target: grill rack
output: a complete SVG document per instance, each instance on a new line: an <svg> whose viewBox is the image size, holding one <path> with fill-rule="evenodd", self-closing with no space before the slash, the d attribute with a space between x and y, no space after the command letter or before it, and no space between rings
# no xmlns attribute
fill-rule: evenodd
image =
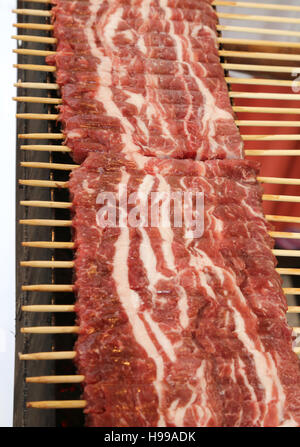
<svg viewBox="0 0 300 447"><path fill-rule="evenodd" d="M55 106L61 103L58 88L53 79L55 68L45 64L44 57L53 53L56 41L50 34L52 28L50 0L19 0L17 9L18 21L15 25L19 35L13 36L20 44L15 51L18 55L18 95L15 99L18 105L18 136L19 142L17 176L19 189L18 194L17 215L20 219L17 229L18 276L17 299L17 329L22 335L17 335L17 347L16 374L15 425L77 425L83 423L82 412L86 402L79 398L80 385L85 377L76 374L72 361L75 357L75 352L66 348L73 346L78 328L75 324L72 279L72 253L70 207L66 186L69 172L76 167L68 155L69 149L61 144L63 136L56 124ZM276 121L277 114L283 113L294 117L300 114L300 107L258 107L239 105L238 99L285 99L289 105L300 99L300 95L291 91L287 93L268 93L268 86L274 86L300 89L300 83L291 77L291 73L300 74L300 70L297 66L300 60L300 42L291 42L223 37L221 32L246 32L255 37L256 33L300 38L300 32L241 26L240 22L256 20L262 22L300 24L300 18L289 18L264 15L231 14L221 11L218 18L237 20L240 26L218 24L220 54L234 110L237 114L251 113L255 119L244 120L238 116L236 122L246 143L254 144L255 148L246 149L247 157L300 156L300 148L291 150L263 149L263 141L300 141L300 121ZM300 279L300 250L273 249L279 261L278 273ZM214 1L214 6L263 9L268 13L274 11L287 11L300 12L300 6L276 5L248 2ZM263 195L263 201L300 203L300 195L270 194ZM259 181L268 185L287 185L300 186L300 179L259 177ZM274 224L285 222L300 225L300 217L267 215L267 219ZM242 130L244 126L267 127L275 131L267 134L245 135ZM300 233L289 233L278 230L269 233L275 238L300 239ZM300 287L284 287L287 297L300 295ZM249 85L266 86L266 92L254 93L246 90ZM292 128L293 133L277 135L275 130L278 125ZM289 306L289 314L300 315L300 306ZM263 113L273 113L273 121L259 119ZM245 78L235 73L255 72L255 78ZM245 85L245 92L234 90L236 84ZM35 412L27 408L47 409L53 411ZM300 327L294 327L296 333L300 334ZM48 384L41 388L36 384ZM300 348L295 348L296 353L300 353ZM43 3L45 9L39 9ZM38 232L40 241L36 240Z"/></svg>

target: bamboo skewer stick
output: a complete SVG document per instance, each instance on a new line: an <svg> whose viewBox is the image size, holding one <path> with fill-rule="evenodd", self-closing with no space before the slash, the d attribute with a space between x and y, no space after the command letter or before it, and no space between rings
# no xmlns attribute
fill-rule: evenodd
<svg viewBox="0 0 300 447"><path fill-rule="evenodd" d="M25 225L36 226L40 226L59 227L71 227L72 225L72 221L68 220L61 220L41 219L21 219L20 221L19 219L19 224Z"/></svg>
<svg viewBox="0 0 300 447"><path fill-rule="evenodd" d="M44 104L52 104L57 105L62 104L62 99L58 98L40 97L33 97L25 96L22 96L18 97L13 97L13 100L19 102L33 103ZM57 116L59 115L54 115Z"/></svg>
<svg viewBox="0 0 300 447"><path fill-rule="evenodd" d="M256 34L277 35L292 37L300 37L300 32L291 30L285 30L264 28L252 27L241 26L229 25L217 25L217 31L228 31L249 33L252 34L252 33ZM41 30L52 31L54 28L54 26L50 24L26 23L14 23L13 26L20 29L26 29Z"/></svg>
<svg viewBox="0 0 300 447"><path fill-rule="evenodd" d="M27 186L37 187L58 188L67 188L68 186L68 182L49 181L45 180L19 180L19 184ZM265 194L262 196L262 200L267 201L272 201L291 202L300 203L300 196L281 195Z"/></svg>
<svg viewBox="0 0 300 447"><path fill-rule="evenodd" d="M74 261L56 261L52 260L48 261L42 261L39 260L35 261L22 261L20 262L20 266L24 267L43 268L74 268ZM275 249L271 251L273 252L272 253L277 256L283 256L300 257L300 250L289 250Z"/></svg>
<svg viewBox="0 0 300 447"><path fill-rule="evenodd" d="M16 23L12 25L15 26L13 27L20 29L28 29L39 30L52 31L54 28L54 26L49 24L28 23Z"/></svg>
<svg viewBox="0 0 300 447"><path fill-rule="evenodd" d="M13 84L15 85L14 86L18 88L40 89L45 89L58 90L59 88L58 84L54 83L43 82L37 83L39 82L17 82Z"/></svg>
<svg viewBox="0 0 300 447"><path fill-rule="evenodd" d="M251 27L231 25L217 25L217 30L220 31L226 31L241 32L259 34L273 35L273 34L277 35L293 37L300 37L300 33L299 31L287 30L273 29L265 28Z"/></svg>
<svg viewBox="0 0 300 447"><path fill-rule="evenodd" d="M22 242L22 246L27 247L45 248L58 249L73 249L74 247L75 246L73 242L65 242L47 241L25 241L27 242Z"/></svg>
<svg viewBox="0 0 300 447"><path fill-rule="evenodd" d="M276 271L281 275L300 275L300 269L290 268L277 268Z"/></svg>
<svg viewBox="0 0 300 447"><path fill-rule="evenodd" d="M19 133L18 138L23 139L64 139L64 134L60 133L31 133L27 134L20 134Z"/></svg>
<svg viewBox="0 0 300 447"><path fill-rule="evenodd" d="M35 71L51 72L55 72L56 71L56 67L48 65L44 65L28 64L13 64L13 67L19 69Z"/></svg>
<svg viewBox="0 0 300 447"><path fill-rule="evenodd" d="M265 78L243 78L225 77L226 82L230 84L262 85L283 86L289 86L287 87L296 86L300 86L300 81L292 80L269 79ZM26 88L49 89L59 89L58 84L52 83L45 83L23 82L18 82L13 85L16 87ZM15 50L13 51L18 52L22 50ZM34 51L39 51L38 49Z"/></svg>
<svg viewBox="0 0 300 447"><path fill-rule="evenodd" d="M67 334L74 333L74 334L79 332L79 327L75 326L42 326L38 327L25 327L21 328L20 332L22 333L39 334Z"/></svg>
<svg viewBox="0 0 300 447"><path fill-rule="evenodd" d="M54 292L68 292L72 293L74 290L74 286L70 284L38 284L36 285L23 285L22 287L22 291L31 291Z"/></svg>
<svg viewBox="0 0 300 447"><path fill-rule="evenodd" d="M74 333L79 333L80 329L78 326L42 326L38 327L25 327L21 328L21 333L43 334L53 334ZM300 328L292 328L296 331L300 331ZM300 294L300 289L298 289L297 293ZM291 291L291 295L296 293Z"/></svg>
<svg viewBox="0 0 300 447"><path fill-rule="evenodd" d="M37 168L41 169L42 168L48 169L65 170L71 170L75 169L79 167L79 165L71 164L54 163L40 162L22 162L19 164L23 167Z"/></svg>
<svg viewBox="0 0 300 447"><path fill-rule="evenodd" d="M257 59L287 61L300 61L300 55L296 54L282 53L256 52L249 52L234 50L219 50L218 52L221 57L232 57L253 59ZM24 55L43 56L55 55L58 51L50 50L22 49L14 49L13 52ZM50 41L51 38L36 36L27 36L18 35L16 36L12 36L12 38L22 41L34 42L43 43L57 43L55 38Z"/></svg>
<svg viewBox="0 0 300 447"><path fill-rule="evenodd" d="M256 46L286 48L295 48L299 49L300 47L300 43L298 42L290 42L263 40L250 39L230 38L224 37L220 37L216 40L222 44L233 44L250 46L252 45Z"/></svg>
<svg viewBox="0 0 300 447"><path fill-rule="evenodd" d="M266 22L279 23L300 24L300 18L290 17L286 17L282 16L278 17L277 16L257 15L241 14L227 13L220 12L216 14L219 18L237 20L258 21Z"/></svg>
<svg viewBox="0 0 300 447"><path fill-rule="evenodd" d="M19 359L22 360L71 360L75 358L76 356L76 352L74 351L60 351L56 352L40 352L27 354L23 354L19 353Z"/></svg>
<svg viewBox="0 0 300 447"><path fill-rule="evenodd" d="M245 141L263 141L261 140L270 141L300 141L300 134L291 134L271 135L261 134L259 135L242 135L242 139Z"/></svg>
<svg viewBox="0 0 300 447"><path fill-rule="evenodd" d="M30 35L22 35L18 34L20 35L15 35L11 36L12 39L20 41L28 42L32 42L50 44L56 44L58 39L50 37L46 37Z"/></svg>
<svg viewBox="0 0 300 447"><path fill-rule="evenodd" d="M284 61L300 61L300 55L296 54L275 53L263 52L249 52L233 50L219 50L219 55L225 57L231 57L255 59L275 60Z"/></svg>
<svg viewBox="0 0 300 447"><path fill-rule="evenodd" d="M298 203L300 203L300 196L281 195L265 194L262 196L262 200L265 201L287 202Z"/></svg>
<svg viewBox="0 0 300 447"><path fill-rule="evenodd" d="M16 116L16 118L20 119L24 119L43 120L49 120L53 121L57 120L59 115L55 114L50 114L32 113L17 113Z"/></svg>
<svg viewBox="0 0 300 447"><path fill-rule="evenodd" d="M74 262L72 261L56 261L52 260L46 261L34 261L30 260L32 261L20 261L20 266L23 267L44 268L73 268L74 266Z"/></svg>
<svg viewBox="0 0 300 447"><path fill-rule="evenodd" d="M24 206L41 207L45 208L64 209L70 209L72 206L73 205L69 202L64 202L44 201L20 201L20 205Z"/></svg>
<svg viewBox="0 0 300 447"><path fill-rule="evenodd" d="M72 226L72 221L70 220L59 220L39 219L23 219L18 222L21 224L28 225L51 226L55 227L56 226L66 226L64 227ZM270 215L266 215L265 217L267 221L275 222L294 223L300 223L300 217L290 216L282 216Z"/></svg>
<svg viewBox="0 0 300 447"><path fill-rule="evenodd" d="M23 49L13 49L13 53L17 54L26 55L31 55L35 56L46 57L56 53L56 52L51 51L47 50L41 50L25 49L21 48Z"/></svg>
<svg viewBox="0 0 300 447"><path fill-rule="evenodd" d="M86 401L82 400L59 400L61 401L55 400L57 401L43 401L27 402L26 406L28 407L26 408L48 409L78 409L85 408L86 405Z"/></svg>
<svg viewBox="0 0 300 447"><path fill-rule="evenodd" d="M229 77L225 77L226 82L229 84L233 84L254 85L260 85L281 86L285 86L289 87L296 86L298 87L300 84L300 82L295 80L281 80L277 79L259 78L241 78Z"/></svg>
<svg viewBox="0 0 300 447"><path fill-rule="evenodd" d="M293 150L245 150L245 155L248 156L300 156L300 150L295 150L297 149Z"/></svg>
<svg viewBox="0 0 300 447"><path fill-rule="evenodd" d="M25 312L64 312L75 312L75 305L25 305L27 306L22 306L22 311ZM288 309L287 313L300 313L300 306L289 306Z"/></svg>
<svg viewBox="0 0 300 447"><path fill-rule="evenodd" d="M52 16L52 12L47 10L29 9L13 9L12 12L17 14L20 15L30 15L44 17L50 17Z"/></svg>
<svg viewBox="0 0 300 447"><path fill-rule="evenodd" d="M248 156L300 156L300 150L294 149L289 150L285 149L280 150L262 149L264 150L257 149L245 150L245 154ZM20 149L25 150L44 151L67 152L71 152L71 149L69 147L62 145L21 145Z"/></svg>
<svg viewBox="0 0 300 447"><path fill-rule="evenodd" d="M58 375L56 376L49 376L27 377L26 379L26 383L33 383L48 384L52 384L73 383L81 383L85 380L83 375Z"/></svg>
<svg viewBox="0 0 300 447"><path fill-rule="evenodd" d="M229 97L233 98L237 98L258 99L265 99L286 100L298 100L300 99L300 95L298 94L291 94L271 93L263 93L243 92L229 92Z"/></svg>
<svg viewBox="0 0 300 447"><path fill-rule="evenodd" d="M229 6L229 7L233 6L250 8L265 9L273 10L286 11L293 11L300 12L300 6L289 5L281 4L283 5L274 4L270 4L254 2L230 1L226 1L216 0L212 2L212 5L217 6ZM45 4L46 3L51 0L44 0ZM29 1L31 0L26 0ZM39 0L34 0L37 1Z"/></svg>
<svg viewBox="0 0 300 447"><path fill-rule="evenodd" d="M285 178L269 177L263 177L259 176L258 178L257 176L257 180L262 183L271 184L292 185L300 185L300 179Z"/></svg>
<svg viewBox="0 0 300 447"><path fill-rule="evenodd" d="M72 164L55 163L39 162L22 162L19 164L23 167L44 169L67 170L72 170L76 169L80 167L80 165ZM296 185L300 185L300 179L269 177L264 177L258 176L257 179L259 182L269 184L275 184ZM44 202L47 203L54 203L52 202ZM44 203L43 201L39 203Z"/></svg>
<svg viewBox="0 0 300 447"><path fill-rule="evenodd" d="M22 145L19 147L23 150L45 151L62 152L71 152L71 150L69 147L62 145Z"/></svg>
<svg viewBox="0 0 300 447"><path fill-rule="evenodd" d="M34 180L28 179L30 180L24 180L20 179L19 182L20 185L30 186L37 187L57 188L67 188L67 182L58 181L38 180Z"/></svg>
<svg viewBox="0 0 300 447"><path fill-rule="evenodd" d="M234 112L247 113L263 113L282 114L300 114L300 108L286 107L264 107L244 106L233 106L232 108Z"/></svg>
<svg viewBox="0 0 300 447"><path fill-rule="evenodd" d="M26 305L22 306L22 311L25 312L74 312L75 310L75 306L73 305Z"/></svg>

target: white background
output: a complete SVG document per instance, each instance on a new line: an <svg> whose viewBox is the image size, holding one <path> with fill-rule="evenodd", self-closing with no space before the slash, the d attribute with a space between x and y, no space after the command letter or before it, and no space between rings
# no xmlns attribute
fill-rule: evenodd
<svg viewBox="0 0 300 447"><path fill-rule="evenodd" d="M13 401L14 359L15 315L15 147L16 129L14 116L15 112L15 103L10 99L16 94L13 85L16 78L16 70L12 67L15 59L12 49L16 47L16 42L10 39L11 34L15 34L12 24L16 21L16 17L11 11L16 5L16 0L0 0L0 38L1 46L0 97L0 109L1 151L0 178L1 214L0 225L1 250L0 265L0 295L1 299L0 324L0 427L12 426ZM300 5L299 0L264 0L265 3L289 4ZM256 10L254 14L261 15L266 14L280 16L281 12L273 11ZM232 12L243 14L247 14L247 8L232 8ZM262 26L262 22L255 23L243 22L247 26L257 27ZM261 38L276 40L277 35L270 36L262 35ZM285 25L281 26L287 29L297 29L295 25ZM268 28L277 27L277 24L266 24ZM240 37L251 38L258 38L248 34ZM292 13L289 15L299 17L299 13ZM232 21L231 24L240 25L237 21ZM238 33L234 33L231 37L238 37ZM290 40L286 36L283 40ZM228 20L223 23L230 24ZM230 12L228 7L225 12Z"/></svg>
<svg viewBox="0 0 300 447"><path fill-rule="evenodd" d="M17 17L10 11L15 7L16 0L0 0L0 40L1 44L0 73L0 142L1 152L0 175L0 201L1 205L0 232L1 249L0 264L0 296L1 300L0 315L0 427L12 426L13 401L14 361L15 317L15 166L15 148L16 128L14 115L15 111L15 105L11 98L16 95L13 86L16 76L16 70L12 67L16 60L12 51L17 43L9 37L15 33L12 25Z"/></svg>

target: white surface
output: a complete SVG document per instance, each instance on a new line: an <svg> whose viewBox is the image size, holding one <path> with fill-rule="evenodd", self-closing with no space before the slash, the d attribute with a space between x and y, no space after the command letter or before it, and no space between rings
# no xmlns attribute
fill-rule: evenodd
<svg viewBox="0 0 300 447"><path fill-rule="evenodd" d="M1 59L0 80L1 78L0 97L1 161L0 170L1 221L0 226L1 243L0 276L1 287L0 292L1 301L0 324L0 427L12 426L13 406L13 396L15 336L15 148L16 128L14 115L15 111L15 105L11 99L15 94L13 86L16 76L16 71L12 66L15 60L12 50L16 45L9 37L14 33L12 25L16 17L10 10L15 7L16 0L0 0L0 15Z"/></svg>

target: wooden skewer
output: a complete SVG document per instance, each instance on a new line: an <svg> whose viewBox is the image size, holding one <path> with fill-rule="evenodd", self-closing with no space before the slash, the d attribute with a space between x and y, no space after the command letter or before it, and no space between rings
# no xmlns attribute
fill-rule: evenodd
<svg viewBox="0 0 300 447"><path fill-rule="evenodd" d="M16 23L12 25L15 26L13 27L20 29L26 29L41 30L50 31L54 29L54 27L53 25L32 23Z"/></svg>
<svg viewBox="0 0 300 447"><path fill-rule="evenodd" d="M268 184L279 184L284 185L282 184L289 185L300 185L300 179L283 178L271 177L257 177L257 180L260 182Z"/></svg>
<svg viewBox="0 0 300 447"><path fill-rule="evenodd" d="M69 202L40 201L20 201L20 205L24 206L41 207L46 208L65 209L70 209L72 206L73 205Z"/></svg>
<svg viewBox="0 0 300 447"><path fill-rule="evenodd" d="M85 380L83 375L59 375L57 376L48 376L28 377L26 378L26 382L29 383L53 384L70 383L81 383Z"/></svg>
<svg viewBox="0 0 300 447"><path fill-rule="evenodd" d="M282 86L288 86L286 87L299 86L300 82L295 80L281 80L277 79L259 78L241 78L229 77L225 77L226 82L229 84L233 84L254 85L261 85Z"/></svg>
<svg viewBox="0 0 300 447"><path fill-rule="evenodd" d="M286 295L300 295L300 288L284 288L283 290Z"/></svg>
<svg viewBox="0 0 300 447"><path fill-rule="evenodd" d="M24 55L31 55L35 56L46 57L56 52L51 51L43 50L23 49L23 48L21 49L13 49L13 53Z"/></svg>
<svg viewBox="0 0 300 447"><path fill-rule="evenodd" d="M25 241L27 242L22 242L22 246L27 247L47 248L56 249L73 249L74 247L74 243L72 242L65 242L47 241Z"/></svg>
<svg viewBox="0 0 300 447"><path fill-rule="evenodd" d="M258 135L242 135L242 139L245 141L263 141L261 140L270 141L300 141L300 134L295 134L273 135L269 135L262 134Z"/></svg>
<svg viewBox="0 0 300 447"><path fill-rule="evenodd" d="M270 72L285 73L300 73L300 68L296 67L276 66L258 65L244 64L222 63L222 67L227 70L246 71ZM57 67L53 66L45 65L23 64L14 64L15 69L16 68L35 71L46 71L55 72ZM299 46L300 49L300 43Z"/></svg>
<svg viewBox="0 0 300 447"><path fill-rule="evenodd" d="M267 4L264 2L262 3L254 2L228 1L214 0L211 5L218 6L227 6L231 7L233 6L250 8L265 9L284 11L300 11L300 6L296 6L281 4L282 5L274 4ZM46 3L51 0L44 0L45 4Z"/></svg>
<svg viewBox="0 0 300 447"><path fill-rule="evenodd" d="M55 72L56 71L56 67L48 65L44 65L26 64L13 64L13 67L19 69L35 71L51 72Z"/></svg>
<svg viewBox="0 0 300 447"><path fill-rule="evenodd" d="M252 59L278 60L283 61L300 61L300 55L292 54L277 53L259 52L252 52L226 50L219 50L219 55L225 57L232 57Z"/></svg>
<svg viewBox="0 0 300 447"><path fill-rule="evenodd" d="M53 1L51 0L23 0L23 2L39 3L42 3L49 4Z"/></svg>
<svg viewBox="0 0 300 447"><path fill-rule="evenodd" d="M34 291L53 292L71 292L71 294L74 290L74 286L70 284L37 284L35 285L23 285L22 287L22 291Z"/></svg>
<svg viewBox="0 0 300 447"><path fill-rule="evenodd" d="M44 82L46 83L28 82L16 82L18 83L14 83L14 86L18 88L40 89L45 89L58 90L59 88L58 84L54 83L50 83Z"/></svg>
<svg viewBox="0 0 300 447"><path fill-rule="evenodd" d="M45 226L56 227L54 226L71 227L72 225L72 221L70 220L58 220L38 219L23 219L19 221L19 223L25 225L32 225ZM272 222L296 223L300 223L300 219L299 217L291 216L282 216L270 215L266 215L266 220Z"/></svg>
<svg viewBox="0 0 300 447"><path fill-rule="evenodd" d="M30 186L37 187L58 188L67 188L67 182L57 181L37 180L30 180L32 179L26 180L22 180L22 179L18 181L20 185Z"/></svg>
<svg viewBox="0 0 300 447"><path fill-rule="evenodd" d="M219 55L225 57L231 57L253 59L257 59L287 61L300 61L300 55L294 54L277 53L261 52L250 52L227 50L219 50ZM16 50L12 50L16 53L25 55L40 56L45 56L54 55L58 52L48 50L22 49L18 49ZM56 39L53 39L44 37L42 41L40 36L25 36L19 35L17 36L12 36L12 38L22 41L34 42L43 43L57 43Z"/></svg>
<svg viewBox="0 0 300 447"><path fill-rule="evenodd" d="M281 275L300 275L300 269L286 268L277 268L276 271Z"/></svg>
<svg viewBox="0 0 300 447"><path fill-rule="evenodd" d="M300 156L300 150L245 150L245 155L248 156Z"/></svg>
<svg viewBox="0 0 300 447"><path fill-rule="evenodd" d="M280 150L269 150L271 149L263 150L256 149L254 150L245 150L245 154L248 156L300 156L300 150L295 149L289 150L284 149ZM62 145L21 145L20 149L24 150L45 151L67 152L71 152L71 149L69 147Z"/></svg>
<svg viewBox="0 0 300 447"><path fill-rule="evenodd" d="M288 308L288 312L286 313L300 313L300 306L291 306Z"/></svg>
<svg viewBox="0 0 300 447"><path fill-rule="evenodd" d="M266 215L266 220L273 222L293 223L300 223L300 217L290 216L284 216L270 215Z"/></svg>
<svg viewBox="0 0 300 447"><path fill-rule="evenodd" d="M300 24L300 18L291 17L287 17L281 16L281 17L262 15L237 14L231 13L223 13L220 12L216 14L220 18L226 19L254 21L259 21L277 23L281 23Z"/></svg>
<svg viewBox="0 0 300 447"><path fill-rule="evenodd" d="M56 352L40 352L27 354L23 354L19 353L19 359L22 360L70 360L75 358L76 356L76 352L74 351L60 351Z"/></svg>
<svg viewBox="0 0 300 447"><path fill-rule="evenodd" d="M279 195L266 194L265 193L262 197L262 200L265 201L288 202L297 203L300 203L300 196Z"/></svg>
<svg viewBox="0 0 300 447"><path fill-rule="evenodd" d="M22 311L27 312L74 312L75 310L75 306L73 305L25 305L27 306L22 306Z"/></svg>
<svg viewBox="0 0 300 447"><path fill-rule="evenodd" d="M57 43L57 39L56 38L48 37L37 36L29 35L14 35L10 37L15 40L27 42L33 42L49 44L55 44Z"/></svg>
<svg viewBox="0 0 300 447"><path fill-rule="evenodd" d="M234 112L247 113L262 113L283 114L300 114L300 108L296 108L290 107L291 108L283 107L264 107L244 106L233 106L232 108Z"/></svg>
<svg viewBox="0 0 300 447"><path fill-rule="evenodd" d="M71 150L69 147L62 145L22 145L19 147L23 150L45 151L56 152L71 152Z"/></svg>
<svg viewBox="0 0 300 447"><path fill-rule="evenodd" d="M273 254L278 257L281 256L296 257L300 257L300 250L287 250L279 249L276 249L272 250Z"/></svg>
<svg viewBox="0 0 300 447"><path fill-rule="evenodd" d="M52 261L21 261L20 264L21 267L46 268L73 268L74 266L74 262L72 261L54 261L50 260Z"/></svg>
<svg viewBox="0 0 300 447"><path fill-rule="evenodd" d="M17 14L20 15L29 15L45 17L51 17L52 15L51 11L46 10L30 9L13 9L12 12Z"/></svg>
<svg viewBox="0 0 300 447"><path fill-rule="evenodd" d="M43 120L49 120L54 121L58 119L58 115L56 114L49 114L31 113L17 113L16 116L16 118L20 119L24 119Z"/></svg>
<svg viewBox="0 0 300 447"><path fill-rule="evenodd" d="M56 163L36 162L21 162L20 165L24 167L37 168L53 169L60 170L71 170L75 169L79 167L79 165L68 164Z"/></svg>
<svg viewBox="0 0 300 447"><path fill-rule="evenodd" d="M13 97L13 100L19 102L33 103L46 104L53 104L57 105L62 103L62 99L58 98L38 97L27 97L22 96L20 97Z"/></svg>
<svg viewBox="0 0 300 447"><path fill-rule="evenodd" d="M220 37L217 39L219 43L226 44L231 44L242 45L251 46L251 45L255 46L272 47L276 47L281 48L279 47L290 48L300 48L300 43L298 42L288 42L278 41L262 40L250 39L230 38L224 37Z"/></svg>
<svg viewBox="0 0 300 447"><path fill-rule="evenodd" d="M61 133L31 133L27 134L20 134L19 133L18 138L23 139L64 139L64 135Z"/></svg>
<svg viewBox="0 0 300 447"><path fill-rule="evenodd" d="M86 405L86 401L82 400L59 400L61 401L55 400L57 401L43 401L27 402L26 406L28 407L26 408L48 409L78 409L85 408Z"/></svg>
<svg viewBox="0 0 300 447"><path fill-rule="evenodd" d="M299 37L300 36L300 32L291 30L286 30L272 29L266 28L250 27L242 26L222 25L217 25L217 30L220 31L224 31L243 32L248 33L272 35L275 34L275 35Z"/></svg>
<svg viewBox="0 0 300 447"><path fill-rule="evenodd" d="M291 94L271 93L263 93L243 92L229 92L229 96L232 98L237 98L258 99L265 99L286 100L298 100L300 99L300 95L298 94Z"/></svg>
<svg viewBox="0 0 300 447"><path fill-rule="evenodd" d="M270 231L269 234L271 237L276 238L294 239L300 239L300 233L288 232L284 232Z"/></svg>
<svg viewBox="0 0 300 447"><path fill-rule="evenodd" d="M279 35L284 36L300 37L300 32L291 30L284 30L264 28L253 27L226 25L217 25L217 31L226 31L241 32L253 34ZM14 23L13 26L20 29L26 29L41 30L52 31L54 28L54 26L50 24L25 23Z"/></svg>
<svg viewBox="0 0 300 447"><path fill-rule="evenodd" d="M20 329L21 334L22 333L39 334L63 334L68 333L66 334L74 333L78 333L79 331L79 327L75 326L41 326L39 327L24 327Z"/></svg>
<svg viewBox="0 0 300 447"><path fill-rule="evenodd" d="M243 78L225 77L226 82L230 84L262 85L285 86L291 87L292 86L300 86L300 81L292 80L269 79L265 78ZM26 88L49 89L59 89L58 84L52 83L46 83L18 82L13 85L16 87ZM26 50L14 50L15 52L24 51ZM39 51L38 49L33 51Z"/></svg>
<svg viewBox="0 0 300 447"><path fill-rule="evenodd" d="M19 180L19 184L27 186L37 187L60 188L67 188L68 186L68 182L49 181L45 180ZM262 200L267 201L272 201L291 202L300 203L300 196L279 195L265 194L262 196Z"/></svg>
<svg viewBox="0 0 300 447"><path fill-rule="evenodd" d="M222 64L221 64L223 68L227 70L246 71L268 72L285 73L300 73L300 68L295 67L281 66L272 66L262 65L240 64L228 63L224 63Z"/></svg>
<svg viewBox="0 0 300 447"><path fill-rule="evenodd" d="M36 226L40 226L59 227L71 227L72 225L72 221L68 220L60 220L40 219L21 219L20 221L19 219L19 224L25 225Z"/></svg>

